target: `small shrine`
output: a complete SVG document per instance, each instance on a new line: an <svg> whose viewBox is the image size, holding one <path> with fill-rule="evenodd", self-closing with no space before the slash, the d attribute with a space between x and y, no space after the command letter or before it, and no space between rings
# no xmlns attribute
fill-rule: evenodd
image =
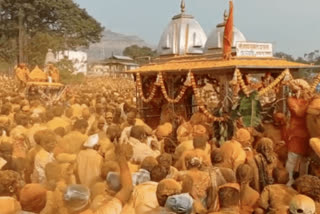
<svg viewBox="0 0 320 214"><path fill-rule="evenodd" d="M158 47L158 52L160 56L151 63L129 72L135 75L137 94L137 107L140 114L151 127L162 122L167 117L174 115L188 119L195 111L201 111L214 122L221 122L225 121L233 106L237 104L241 94L248 97L255 93L259 102L266 106L275 102L285 96L285 83L291 79L297 73L307 69L318 69L319 67L311 65L292 62L273 57L273 48L271 43L248 42L242 32L233 26L233 5L230 5L229 15L224 12L224 22L218 25L207 38L199 23L192 16L185 13L185 1L181 0L181 14L174 16L162 35ZM284 101L277 103L278 110L285 112L286 105ZM230 49L228 59L224 55L227 43ZM313 82L314 89L318 82ZM225 40L227 34L230 40Z"/></svg>

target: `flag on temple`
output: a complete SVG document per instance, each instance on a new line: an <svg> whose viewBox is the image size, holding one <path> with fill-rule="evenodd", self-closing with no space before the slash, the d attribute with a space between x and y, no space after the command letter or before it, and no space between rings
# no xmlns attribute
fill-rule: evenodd
<svg viewBox="0 0 320 214"><path fill-rule="evenodd" d="M231 58L233 38L233 1L230 1L229 4L229 16L227 21L225 25L224 33L223 46L223 55L224 59L229 59Z"/></svg>

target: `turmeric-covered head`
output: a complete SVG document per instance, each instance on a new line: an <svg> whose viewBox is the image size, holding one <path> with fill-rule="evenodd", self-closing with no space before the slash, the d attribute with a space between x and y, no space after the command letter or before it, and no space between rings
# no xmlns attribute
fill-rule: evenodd
<svg viewBox="0 0 320 214"><path fill-rule="evenodd" d="M153 168L157 165L158 165L158 162L154 157L150 156L148 157L147 157L143 160L141 164L141 168L146 170L150 172L151 172Z"/></svg>
<svg viewBox="0 0 320 214"><path fill-rule="evenodd" d="M17 172L10 170L2 170L4 171L0 171L0 196L11 196L15 195L21 186L22 182L22 180L20 176Z"/></svg>
<svg viewBox="0 0 320 214"><path fill-rule="evenodd" d="M249 131L243 128L242 128L238 130L237 129L234 139L240 143L240 144L244 146L248 146L251 145L251 135Z"/></svg>
<svg viewBox="0 0 320 214"><path fill-rule="evenodd" d="M47 192L46 187L45 189L43 185L34 183L32 184L28 184L23 187L20 192L20 202L22 209L22 210L35 213L40 213L44 207L45 207L47 198L46 195Z"/></svg>
<svg viewBox="0 0 320 214"><path fill-rule="evenodd" d="M168 197L173 195L180 194L182 190L182 188L180 184L176 181L172 179L163 179L165 180L160 181L157 187L156 193L159 205L162 206L164 206Z"/></svg>
<svg viewBox="0 0 320 214"><path fill-rule="evenodd" d="M246 184L251 182L253 179L253 171L250 165L246 164L243 164L239 165L236 171L236 175L238 183L242 184Z"/></svg>

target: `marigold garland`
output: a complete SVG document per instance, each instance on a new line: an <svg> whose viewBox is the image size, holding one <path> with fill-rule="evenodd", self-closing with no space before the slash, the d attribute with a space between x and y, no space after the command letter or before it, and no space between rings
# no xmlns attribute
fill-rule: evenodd
<svg viewBox="0 0 320 214"><path fill-rule="evenodd" d="M210 119L214 121L216 121L220 122L225 121L226 118L222 117L216 117L209 112L204 105L204 101L202 99L200 95L199 89L197 87L193 73L189 72L191 83L193 89L197 104L202 112Z"/></svg>
<svg viewBox="0 0 320 214"><path fill-rule="evenodd" d="M288 75L291 80L292 78L292 77L290 73L289 69L285 69L272 83L265 88L264 88L260 91L259 91L258 95L261 96L262 96L267 93L275 87L283 80L284 80L287 75Z"/></svg>
<svg viewBox="0 0 320 214"><path fill-rule="evenodd" d="M164 84L163 80L163 76L161 72L158 75L160 87L161 87L161 90L164 97L169 103L174 104L179 103L182 98L184 95L188 87L184 84L181 90L178 95L175 99L173 99L169 97Z"/></svg>
<svg viewBox="0 0 320 214"><path fill-rule="evenodd" d="M151 102L151 101L154 97L156 93L157 87L157 85L155 84L153 84L150 95L148 98L145 98L144 94L143 93L142 85L141 81L141 77L139 73L137 73L137 81L136 81L138 93L142 99L143 101L143 102L147 103Z"/></svg>
<svg viewBox="0 0 320 214"><path fill-rule="evenodd" d="M249 89L248 88L244 82L243 78L242 80L242 75L239 69L237 68L235 72L235 73L237 80L237 81L240 85L240 87L243 91L246 96L249 97L250 93Z"/></svg>
<svg viewBox="0 0 320 214"><path fill-rule="evenodd" d="M316 78L314 80L311 85L310 91L313 93L316 89L317 86L320 82L320 74L318 74Z"/></svg>
<svg viewBox="0 0 320 214"><path fill-rule="evenodd" d="M224 117L216 117L213 115L206 109L204 101L201 97L200 92L195 80L194 74L190 71L184 84L181 90L176 98L170 98L168 94L164 83L163 76L161 72L158 73L156 82L153 84L149 98L144 97L142 86L140 73L137 73L137 79L136 83L138 92L144 103L149 103L153 99L156 93L157 87L160 87L163 95L166 100L170 103L174 104L180 102L186 91L188 87L192 87L195 96L196 102L200 110L210 119L214 121L224 121L227 119ZM258 92L258 96L263 96L271 90L275 88L281 81L287 80L292 80L293 78L289 70L290 69L285 69L272 83ZM246 96L249 96L250 94L249 88L246 85L242 77L242 75L239 69L236 69L234 75L232 82L242 89ZM320 82L320 73L315 79L311 86L312 93L316 88L316 87Z"/></svg>

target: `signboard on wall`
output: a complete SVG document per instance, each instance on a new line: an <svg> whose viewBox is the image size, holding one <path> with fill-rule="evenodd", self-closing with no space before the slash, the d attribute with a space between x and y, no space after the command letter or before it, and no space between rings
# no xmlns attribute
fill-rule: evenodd
<svg viewBox="0 0 320 214"><path fill-rule="evenodd" d="M270 43L266 43L248 42L237 42L236 45L236 52L237 56L242 57L273 57L273 45Z"/></svg>

